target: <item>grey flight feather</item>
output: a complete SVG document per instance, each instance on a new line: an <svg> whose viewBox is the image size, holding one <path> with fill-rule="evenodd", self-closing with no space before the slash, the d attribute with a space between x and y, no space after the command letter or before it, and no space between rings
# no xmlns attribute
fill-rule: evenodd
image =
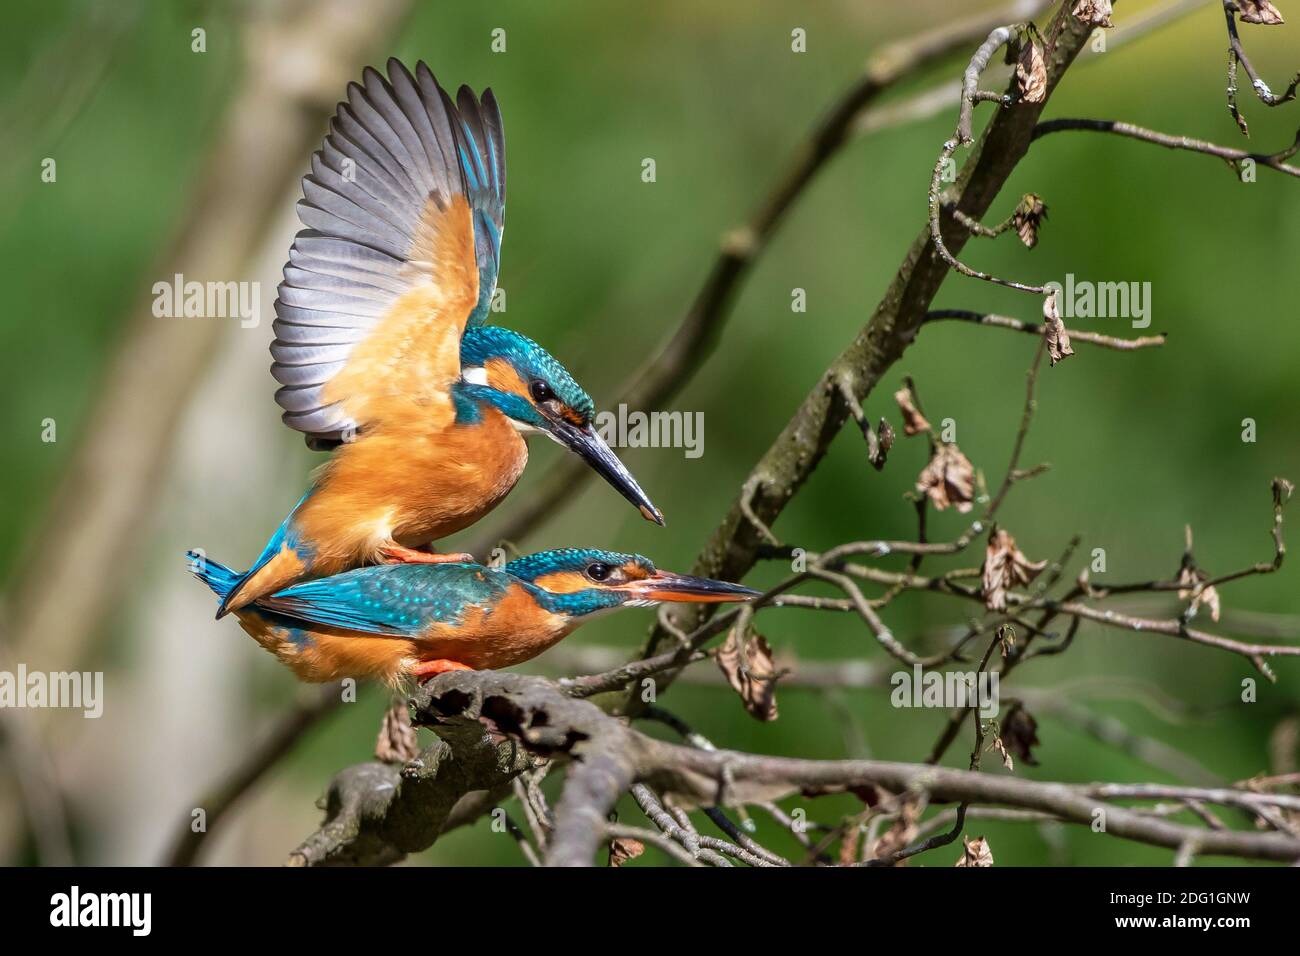
<svg viewBox="0 0 1300 956"><path fill-rule="evenodd" d="M470 193L461 164L462 138L469 129L480 141L465 150L477 168L487 165L487 188L499 198L491 207L499 243L504 186L504 147L497 101L487 92L481 105L466 89L461 94L463 117L423 62L412 73L396 59L388 60L387 77L370 67L363 72L362 82L349 84L346 101L339 104L322 147L313 156L297 211L306 228L295 237L277 298L272 373L281 387L276 393L286 424L305 433L312 447L328 447L357 426L338 403L325 400L326 385L344 368L355 345L364 340L399 297L431 279L427 264L412 259L412 250L428 200L443 202L465 194L476 212L485 209ZM475 247L481 274L490 255L491 282L495 283L496 245L485 246L476 221Z"/></svg>

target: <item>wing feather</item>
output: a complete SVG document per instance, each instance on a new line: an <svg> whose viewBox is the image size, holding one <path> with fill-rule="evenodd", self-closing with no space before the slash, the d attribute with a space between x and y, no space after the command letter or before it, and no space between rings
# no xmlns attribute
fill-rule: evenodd
<svg viewBox="0 0 1300 956"><path fill-rule="evenodd" d="M325 578L299 583L258 600L258 605L312 624L339 627L364 633L419 638L430 624L457 624L469 607L490 607L509 588L510 580L506 575L475 566L448 564L430 567L426 565L395 565L363 568Z"/></svg>
<svg viewBox="0 0 1300 956"><path fill-rule="evenodd" d="M434 418L451 415L449 389L459 374L459 338L468 323L483 322L495 287L504 214L504 144L499 109L489 90L480 101L465 87L453 103L422 62L413 74L393 58L386 77L370 67L348 89L305 179L297 213L307 228L294 239L277 300L272 372L282 388L276 394L287 424L307 434L309 445L327 445L351 430L365 428L401 407L419 406Z"/></svg>
<svg viewBox="0 0 1300 956"><path fill-rule="evenodd" d="M479 297L470 325L482 325L487 319L499 269L501 235L504 227L504 147L499 110L490 89L485 92L481 103L466 85L458 90L455 112L460 120L461 161L469 186L470 205L473 210L476 254L480 275Z"/></svg>

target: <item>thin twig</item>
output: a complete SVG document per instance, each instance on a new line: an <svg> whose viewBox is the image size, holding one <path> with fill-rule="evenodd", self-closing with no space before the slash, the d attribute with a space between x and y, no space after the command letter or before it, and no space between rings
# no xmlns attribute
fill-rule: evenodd
<svg viewBox="0 0 1300 956"><path fill-rule="evenodd" d="M1237 104L1237 69L1238 63L1244 68L1259 99L1266 106L1275 107L1295 99L1300 80L1300 73L1294 78L1282 95L1274 94L1253 66L1246 53L1237 29L1236 16L1238 9L1234 0L1222 0L1229 43L1227 75L1227 101L1228 109L1244 135L1249 135L1248 125Z"/></svg>
<svg viewBox="0 0 1300 956"><path fill-rule="evenodd" d="M902 81L962 51L998 23L1035 16L1049 5L1048 0L1015 0L996 10L950 20L923 34L885 47L870 58L860 76L836 99L792 155L770 191L757 205L746 224L723 233L719 253L680 324L660 351L633 377L632 384L611 404L649 411L660 408L692 378L711 354L722 333L741 285L808 186L850 140L863 114L879 96ZM485 553L500 539L520 540L577 498L575 492L593 473L580 462L567 458L557 463L539 486L533 489L526 506L505 522L472 541L469 551Z"/></svg>
<svg viewBox="0 0 1300 956"><path fill-rule="evenodd" d="M970 310L944 309L927 312L925 322L959 320L986 326L1006 329L1040 336L1044 333L1042 323L1028 322L1007 316ZM1166 334L1127 339L1091 332L1071 329L1069 333L1072 343L1082 342L1110 349L1125 351L1162 346L1166 341Z"/></svg>
<svg viewBox="0 0 1300 956"><path fill-rule="evenodd" d="M1243 161L1249 160L1259 165L1293 177L1300 177L1300 167L1288 165L1285 161L1295 154L1300 145L1300 131L1293 145L1274 153L1267 154L1226 147L1189 137L1166 134L1129 123L1109 120L1063 118L1043 122L1034 127L1033 140L1055 132L1077 130L1109 133L1176 150L1190 151L1217 157L1232 165L1240 176Z"/></svg>

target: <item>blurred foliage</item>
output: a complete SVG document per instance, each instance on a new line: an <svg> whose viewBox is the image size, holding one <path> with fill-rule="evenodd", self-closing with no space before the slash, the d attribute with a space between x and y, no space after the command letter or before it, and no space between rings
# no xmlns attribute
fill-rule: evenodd
<svg viewBox="0 0 1300 956"><path fill-rule="evenodd" d="M509 308L501 320L549 345L601 403L677 323L709 268L722 233L747 218L818 116L881 45L975 6L964 2L765 4L676 0L618 7L502 0L492 4L419 4L386 53L430 62L445 85L492 86L503 105L509 144L509 223L502 277ZM1300 477L1296 383L1300 185L1267 171L1243 185L1218 160L1085 133L1062 133L1037 143L989 214L997 222L1027 190L1042 194L1052 209L1038 248L1028 253L1012 238L970 244L965 256L975 266L1033 282L1063 277L1151 282L1155 331L1170 333L1167 348L1125 355L1077 345L1077 357L1045 373L1025 462L1051 461L1051 471L1015 491L1001 518L1031 557L1055 557L1074 531L1109 557L1103 583L1175 573L1186 521L1195 526L1199 561L1211 574L1269 557L1270 477ZM5 117L22 119L1 160L0 249L9 277L0 361L10 439L0 446L8 506L0 511L0 566L9 571L73 445L118 330L177 218L239 67L241 4L92 4L62 1L9 5L0 44ZM641 550L665 567L686 568L748 471L829 362L859 330L924 219L927 179L953 117L944 115L849 144L807 191L744 286L718 350L674 407L705 413L705 455L694 461L671 449L630 450L625 458L669 518L667 531L650 527L605 487L592 484L522 547L589 545ZM1143 681L1209 715L1171 724L1142 701L1090 703L1135 730L1184 749L1227 780L1266 770L1268 736L1279 716L1297 709L1297 664L1283 660L1256 705L1239 704L1243 660L1173 640L1084 626L1071 652L1019 670L1013 680L1044 686L1108 675ZM1156 35L1076 65L1046 115L1114 118L1234 145L1242 141L1224 106L1223 16L1213 4ZM866 407L898 420L889 398L903 373L915 377L931 420L954 418L960 446L993 483L1000 480L1018 419L1032 338L949 323L927 328ZM662 702L723 745L810 757L845 757L858 736L871 757L912 760L927 753L944 715L891 709L884 693L783 691L779 722L754 723L727 690L679 685ZM783 540L814 550L855 538L913 535L913 510L902 499L924 462L921 442L900 440L882 475L868 467L863 445L850 427L776 527ZM311 803L332 771L369 754L383 695L370 690L362 706L319 729L244 809L264 817L250 860L275 863L317 817ZM1090 833L974 823L967 832L988 834L998 863L1167 864L1170 854ZM1041 721L1040 766L1016 771L1042 780L1165 780L1164 776L1048 718ZM846 617L774 610L759 619L775 649L813 660L878 655L862 627ZM89 44L109 45L103 77L71 103L31 70L72 69L66 35L112 7L122 27L98 27ZM1224 605L1283 615L1294 631L1300 596L1290 569L1228 587ZM427 857L442 864L519 864L517 849L481 823L447 838ZM1038 318L1034 299L960 277L947 281L935 304ZM1295 26L1244 30L1254 61L1276 87L1298 67ZM889 609L889 624L903 639L970 614L963 604L907 598ZM1254 148L1272 150L1292 141L1300 103L1270 111L1243 92ZM263 712L278 713L293 682L232 625L229 640L245 641ZM638 648L649 620L631 613L589 625L570 641ZM855 805L849 798L804 802L811 818L832 821ZM542 446L512 501L518 505L558 450ZM955 536L963 520L948 513L931 520L932 538ZM1074 327L1133 335L1119 320L1075 320ZM899 94L957 75L956 64L908 84ZM58 185L39 182L39 161L57 155ZM44 417L59 421L58 444L36 441ZM207 28L208 54L190 53L189 30ZM808 53L790 52L792 27L808 30ZM507 29L507 53L489 51L492 28ZM793 288L807 289L808 312L790 312ZM641 183L642 158L657 160L657 183ZM1240 440L1245 417L1258 421L1258 442ZM764 567L749 582L774 582L785 569ZM931 866L957 859L958 846L930 855ZM966 732L948 758L965 764ZM1118 24L1148 4L1122 4ZM299 484L274 492L291 502Z"/></svg>

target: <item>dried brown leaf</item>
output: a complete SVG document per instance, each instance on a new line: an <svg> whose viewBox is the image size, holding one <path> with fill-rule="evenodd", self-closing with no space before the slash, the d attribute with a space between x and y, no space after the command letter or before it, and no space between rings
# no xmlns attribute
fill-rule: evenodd
<svg viewBox="0 0 1300 956"><path fill-rule="evenodd" d="M1010 656L1012 651L1014 650L1016 633L1014 627L1009 624L1004 624L998 627L996 636L999 642L1002 657L1006 658Z"/></svg>
<svg viewBox="0 0 1300 956"><path fill-rule="evenodd" d="M894 443L896 435L893 428L887 420L882 417L879 422L875 447L870 457L871 464L878 470L882 470L886 462L888 454Z"/></svg>
<svg viewBox="0 0 1300 956"><path fill-rule="evenodd" d="M1221 609L1220 597L1215 587L1211 586L1201 588L1198 601L1209 608L1211 620L1216 623L1220 621Z"/></svg>
<svg viewBox="0 0 1300 956"><path fill-rule="evenodd" d="M1275 507L1281 508L1288 502L1295 488L1294 484L1288 480L1280 477L1275 477L1272 482L1272 490L1274 503Z"/></svg>
<svg viewBox="0 0 1300 956"><path fill-rule="evenodd" d="M1047 72L1042 49L1036 38L1030 37L1023 44L1015 73L1020 98L1023 102L1040 103L1046 99L1047 89Z"/></svg>
<svg viewBox="0 0 1300 956"><path fill-rule="evenodd" d="M901 798L898 814L890 828L877 839L869 854L871 858L878 859L890 856L908 847L915 839L918 831L917 824L924 808L923 801L919 794L910 792ZM907 866L907 860L900 860L894 866Z"/></svg>
<svg viewBox="0 0 1300 956"><path fill-rule="evenodd" d="M903 416L903 431L905 436L910 437L919 433L931 431L931 425L916 407L911 390L905 387L895 393L894 397Z"/></svg>
<svg viewBox="0 0 1300 956"><path fill-rule="evenodd" d="M1006 770L1010 772L1014 772L1014 761L1001 735L995 737L990 747L998 752L1002 760L1003 765Z"/></svg>
<svg viewBox="0 0 1300 956"><path fill-rule="evenodd" d="M987 840L983 835L969 840L963 836L964 851L954 865L956 867L972 867L985 868L994 866L993 856Z"/></svg>
<svg viewBox="0 0 1300 956"><path fill-rule="evenodd" d="M1032 562L1020 551L1011 535L995 526L990 533L982 575L982 591L986 607L991 611L1006 611L1006 594L1009 589L1029 584L1047 566L1047 561Z"/></svg>
<svg viewBox="0 0 1300 956"><path fill-rule="evenodd" d="M1179 574L1177 583L1181 586L1178 595L1180 600L1190 600L1189 615L1195 615L1202 606L1208 608L1211 620L1217 623L1220 619L1221 611L1220 597L1215 586L1204 584L1210 579L1189 558L1185 558Z"/></svg>
<svg viewBox="0 0 1300 956"><path fill-rule="evenodd" d="M1282 15L1275 5L1268 0L1236 0L1239 16L1242 22L1263 25L1280 25L1284 23Z"/></svg>
<svg viewBox="0 0 1300 956"><path fill-rule="evenodd" d="M767 721L778 719L778 711L775 694L778 671L773 660L772 650L765 637L751 630L745 635L742 627L733 627L717 653L716 660L727 681L740 696L747 712L756 719Z"/></svg>
<svg viewBox="0 0 1300 956"><path fill-rule="evenodd" d="M1113 26L1110 18L1112 14L1112 0L1078 0L1072 10L1073 15L1081 21L1096 27L1109 28Z"/></svg>
<svg viewBox="0 0 1300 956"><path fill-rule="evenodd" d="M1029 193L1023 196L1012 216L1013 224L1019 238L1026 247L1031 249L1036 246L1041 225L1047 217L1048 208L1042 198L1035 194Z"/></svg>
<svg viewBox="0 0 1300 956"><path fill-rule="evenodd" d="M861 842L862 830L861 826L850 826L841 841L839 852L839 865L844 866L851 866L858 862L859 847Z"/></svg>
<svg viewBox="0 0 1300 956"><path fill-rule="evenodd" d="M1057 293L1053 290L1045 297L1043 306L1044 324L1044 334L1051 366L1074 354L1068 333L1060 316L1057 304Z"/></svg>
<svg viewBox="0 0 1300 956"><path fill-rule="evenodd" d="M412 725L407 705L404 700L395 702L386 710L382 720L375 747L375 756L380 762L404 764L415 758L420 753L416 731Z"/></svg>
<svg viewBox="0 0 1300 956"><path fill-rule="evenodd" d="M608 866L613 867L620 867L625 863L642 855L645 850L645 845L640 841L630 838L616 838L611 841L609 847L609 855Z"/></svg>
<svg viewBox="0 0 1300 956"><path fill-rule="evenodd" d="M1006 748L1028 766L1037 766L1038 762L1031 750L1040 743L1037 733L1037 721L1024 706L1021 701L1014 701L1002 719L1000 727L1000 736Z"/></svg>
<svg viewBox="0 0 1300 956"><path fill-rule="evenodd" d="M974 486L974 468L955 443L937 443L934 449L932 458L919 475L915 486L917 492L928 496L936 509L941 511L952 505L961 513L969 512L973 506Z"/></svg>

